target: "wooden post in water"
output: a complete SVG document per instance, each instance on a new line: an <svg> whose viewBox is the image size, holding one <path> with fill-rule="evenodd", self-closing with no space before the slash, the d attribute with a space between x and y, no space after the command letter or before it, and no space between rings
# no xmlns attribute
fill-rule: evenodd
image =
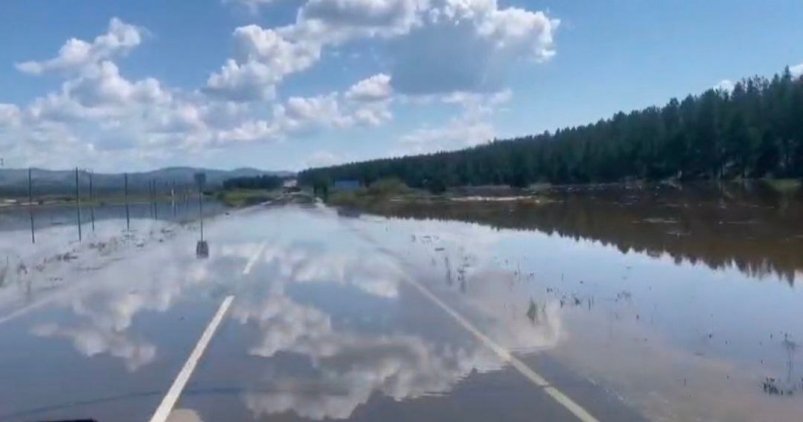
<svg viewBox="0 0 803 422"><path fill-rule="evenodd" d="M89 180L89 200L90 208L91 226L93 233L95 230L95 226L94 203L93 180L92 172L88 172Z"/></svg>
<svg viewBox="0 0 803 422"><path fill-rule="evenodd" d="M33 213L33 209L32 186L32 170L33 169L29 168L28 175L28 190L29 206L28 204L30 221L31 235L32 243L35 244L34 220Z"/></svg>
<svg viewBox="0 0 803 422"><path fill-rule="evenodd" d="M158 197L157 191L158 193L157 185L158 181L154 179L153 184L153 199L154 219L158 220Z"/></svg>
<svg viewBox="0 0 803 422"><path fill-rule="evenodd" d="M195 174L194 178L198 189L199 214L200 220L200 241L204 242L203 233L204 224L203 217L203 191L206 180L206 173L200 172Z"/></svg>
<svg viewBox="0 0 803 422"><path fill-rule="evenodd" d="M148 184L148 196L149 214L152 219L154 217L153 210L153 185L152 187L153 181L149 179Z"/></svg>
<svg viewBox="0 0 803 422"><path fill-rule="evenodd" d="M150 186L150 199L151 203L150 204L152 212L153 217L155 220L156 216L155 203L155 181L151 179Z"/></svg>
<svg viewBox="0 0 803 422"><path fill-rule="evenodd" d="M203 243L204 237L204 221L203 216L204 218L203 209L203 192L202 188L199 188L199 203L200 225L200 239Z"/></svg>
<svg viewBox="0 0 803 422"><path fill-rule="evenodd" d="M209 257L209 244L204 240L203 211L203 190L206 180L206 175L202 172L197 172L194 177L198 188L199 211L200 217L200 239L196 246L196 256L201 259L205 259Z"/></svg>
<svg viewBox="0 0 803 422"><path fill-rule="evenodd" d="M124 172L124 197L126 216L126 220L127 226L126 230L130 232L130 215L129 211L128 190L128 174Z"/></svg>
<svg viewBox="0 0 803 422"><path fill-rule="evenodd" d="M148 180L148 193L147 202L149 206L149 215L152 219L153 215L152 198L152 180Z"/></svg>
<svg viewBox="0 0 803 422"><path fill-rule="evenodd" d="M75 171L75 188L76 204L77 224L78 228L79 242L82 241L81 215L80 199L79 182L79 178L78 169L76 166Z"/></svg>
<svg viewBox="0 0 803 422"><path fill-rule="evenodd" d="M172 181L171 194L171 202L173 217L175 219L177 211L176 208L176 200L175 196L176 194L176 187L175 180Z"/></svg>

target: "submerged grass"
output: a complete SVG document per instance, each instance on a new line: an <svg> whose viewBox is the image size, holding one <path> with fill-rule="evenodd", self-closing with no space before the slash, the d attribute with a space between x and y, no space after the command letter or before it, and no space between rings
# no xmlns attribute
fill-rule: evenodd
<svg viewBox="0 0 803 422"><path fill-rule="evenodd" d="M218 193L216 198L228 206L238 208L263 203L277 198L280 193L274 190L248 189L235 189L231 190L225 190Z"/></svg>
<svg viewBox="0 0 803 422"><path fill-rule="evenodd" d="M802 185L801 180L797 179L769 179L765 181L771 188L779 193L784 194L792 194L796 193L800 190Z"/></svg>
<svg viewBox="0 0 803 422"><path fill-rule="evenodd" d="M350 191L335 191L329 196L328 203L335 206L382 214L412 207L438 207L446 209L463 207L471 203L502 202L507 202L523 204L542 204L546 198L527 192L513 191L507 187L482 187L467 187L451 190L437 195L423 190L411 188L398 179L384 179L374 183L369 186Z"/></svg>
<svg viewBox="0 0 803 422"><path fill-rule="evenodd" d="M424 193L412 190L408 186L398 179L384 179L374 183L369 186L350 191L335 191L329 196L328 201L331 205L364 209L374 209L395 201L410 201L422 196Z"/></svg>

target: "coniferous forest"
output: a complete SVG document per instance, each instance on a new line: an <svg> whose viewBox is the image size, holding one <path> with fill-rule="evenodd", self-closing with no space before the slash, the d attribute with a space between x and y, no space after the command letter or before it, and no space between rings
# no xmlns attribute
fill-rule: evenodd
<svg viewBox="0 0 803 422"><path fill-rule="evenodd" d="M793 77L788 68L771 78L753 77L738 82L731 91L712 89L695 96L690 95L681 100L673 99L662 107L652 107L628 113L620 112L596 123L507 140L498 140L464 150L375 160L307 170L300 173L300 182L307 184L330 183L337 180L358 180L366 185L383 178L398 178L410 186L438 192L450 186L502 184L520 187L546 182L558 184L672 180L730 180L742 178L803 178L803 77Z"/></svg>

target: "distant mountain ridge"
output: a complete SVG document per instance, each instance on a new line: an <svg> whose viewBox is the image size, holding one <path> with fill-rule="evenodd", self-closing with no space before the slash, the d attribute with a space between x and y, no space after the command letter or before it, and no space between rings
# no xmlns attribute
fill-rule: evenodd
<svg viewBox="0 0 803 422"><path fill-rule="evenodd" d="M156 183L157 188L161 190L169 190L172 186L181 187L194 186L194 175L199 172L204 172L206 176L206 185L210 188L220 187L225 180L236 177L252 177L262 175L277 175L283 177L290 177L295 173L284 171L268 171L251 168L239 168L231 170L224 170L189 167L167 167L160 169L142 172L134 172L128 173L129 191L134 192L148 191L150 183ZM32 172L33 188L36 195L71 193L75 188L75 170L53 170L34 168ZM18 196L27 195L28 185L28 169L0 169L0 195ZM124 186L124 173L92 173L93 189L99 193L117 191L122 191ZM82 190L88 189L89 173L83 170L79 170L79 184Z"/></svg>

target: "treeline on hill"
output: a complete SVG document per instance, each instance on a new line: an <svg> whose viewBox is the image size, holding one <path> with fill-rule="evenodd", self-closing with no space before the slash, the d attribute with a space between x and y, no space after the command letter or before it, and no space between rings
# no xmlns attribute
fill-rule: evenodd
<svg viewBox="0 0 803 422"><path fill-rule="evenodd" d="M641 180L691 180L753 178L795 178L803 176L803 78L791 76L789 68L772 78L754 77L742 80L730 91L710 89L698 96L689 96L680 101L673 99L663 107L652 107L626 114L621 112L608 119L592 124L503 141L497 141L464 150L377 160L306 170L299 175L300 182L309 185L328 184L338 180L357 180L366 185L383 178L396 177L413 187L427 188L436 192L450 186L500 184L521 187L540 182L562 183L587 183Z"/></svg>
<svg viewBox="0 0 803 422"><path fill-rule="evenodd" d="M262 176L248 177L237 177L225 180L223 184L224 189L228 190L237 189L262 189L269 190L281 188L284 180L281 177L273 175L260 175Z"/></svg>

